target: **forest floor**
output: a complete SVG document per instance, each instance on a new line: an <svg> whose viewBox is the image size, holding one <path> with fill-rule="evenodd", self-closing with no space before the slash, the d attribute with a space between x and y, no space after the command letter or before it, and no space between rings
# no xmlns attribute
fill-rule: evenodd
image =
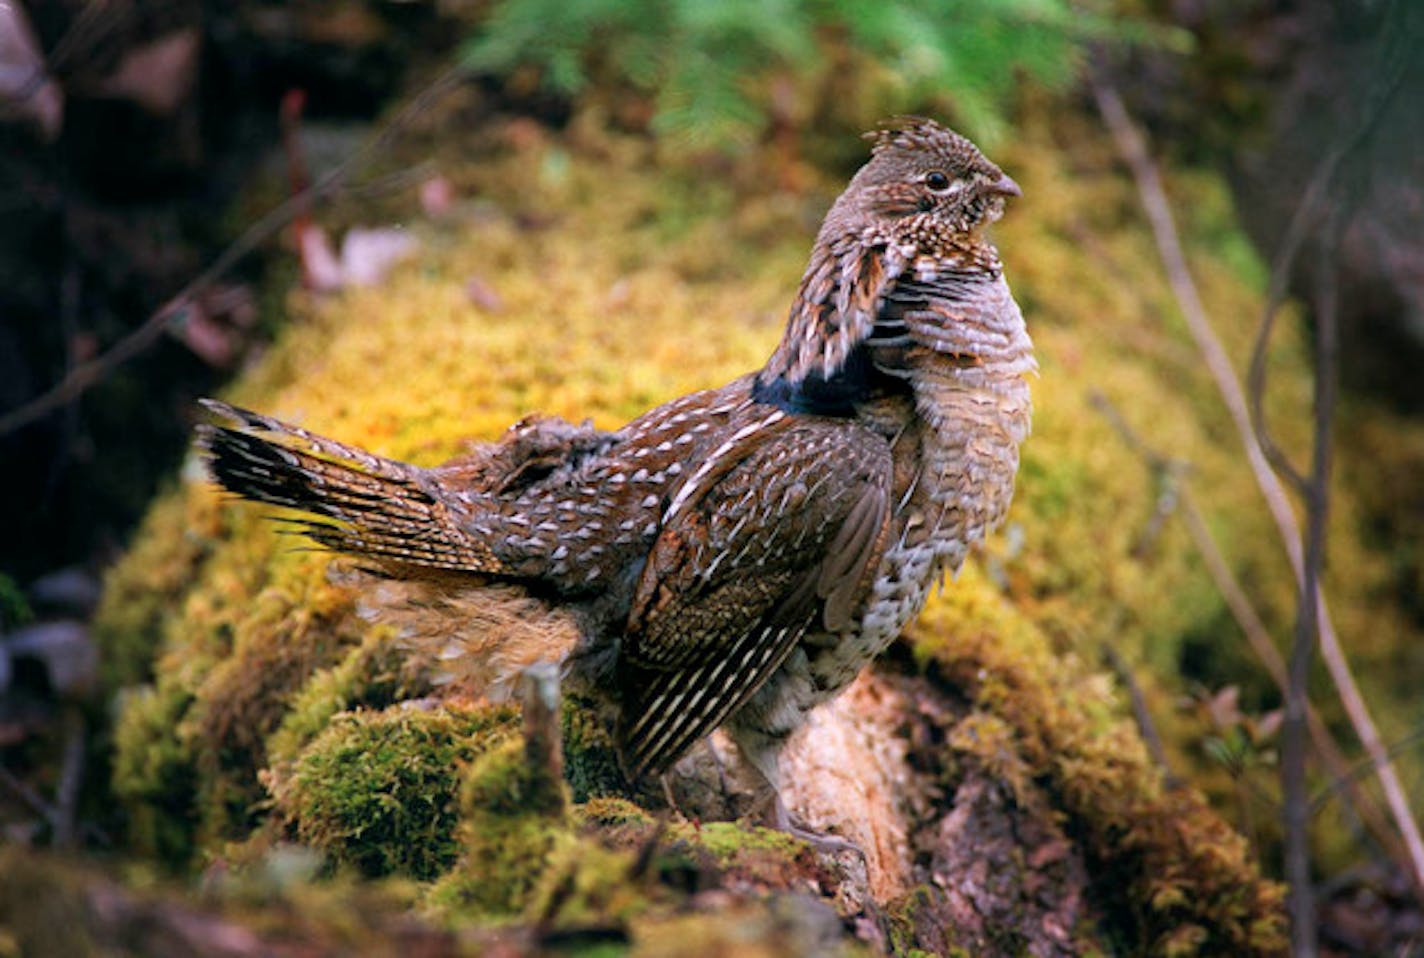
<svg viewBox="0 0 1424 958"><path fill-rule="evenodd" d="M98 866L9 847L0 877L0 951L126 949L133 953L335 953L358 945L375 953L798 954L877 949L974 954L1276 954L1282 949L1275 760L1280 696L1245 643L1181 513L1186 492L1271 633L1286 636L1294 614L1292 576L1218 398L1179 318L1132 188L1105 135L1084 117L1031 106L1013 143L994 157L1024 188L995 235L1038 350L1034 422L1010 519L867 678L825 717L795 760L830 777L831 753L858 773L791 797L813 821L855 835L869 862L822 854L751 824L689 820L608 772L607 741L568 700L559 723L568 788L529 764L518 708L464 697L447 650L374 626L327 556L295 550L255 508L226 503L191 460L154 504L126 556L110 571L95 625L102 689L82 705L94 760L75 810L81 831L108 840ZM276 338L250 361L224 397L386 455L432 465L535 410L612 429L653 405L756 368L774 345L818 222L840 182L825 172L797 169L805 189L781 190L765 159L732 165L664 156L648 138L610 132L591 114L556 132L525 118L473 123L456 96L423 119L387 163L425 163L424 186L338 199L315 219L331 235L360 224L412 250L377 281L318 293L294 283L295 259L259 298ZM1373 530L1424 455L1424 429L1358 399L1344 407L1326 590L1387 740L1403 740L1423 722L1424 635L1393 556ZM1233 356L1246 356L1265 281L1216 177L1179 169L1168 180L1207 309ZM1322 800L1312 835L1321 873L1339 877L1337 954L1367 953L1370 917L1410 915L1347 802ZM1307 447L1310 374L1304 333L1282 337L1273 354L1268 414L1289 451ZM60 722L13 749L15 775L51 788L65 734ZM1399 755L1406 779L1424 800L1424 762L1417 748ZM1313 686L1330 728L1348 742L1323 681ZM282 189L271 180L249 191L242 207L261 208Z"/></svg>

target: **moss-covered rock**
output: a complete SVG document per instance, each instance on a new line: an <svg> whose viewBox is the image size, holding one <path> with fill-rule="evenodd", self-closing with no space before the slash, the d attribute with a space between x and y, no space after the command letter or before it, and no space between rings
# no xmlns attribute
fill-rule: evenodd
<svg viewBox="0 0 1424 958"><path fill-rule="evenodd" d="M228 548L217 549L209 561L190 570L205 587L188 591L140 626L123 611L110 618L101 609L99 633L115 642L114 658L146 643L160 647L153 683L125 694L116 732L115 792L129 807L138 846L175 864L185 864L195 851L214 851L223 842L244 839L262 817L257 808L265 798L257 773L267 767L266 739L287 716L290 700L312 675L338 662L347 648L360 642L362 625L345 596L326 582L324 561L309 553L274 552L269 528L238 517ZM135 571L123 563L115 574L117 594L141 590L129 578ZM192 517L210 513L213 504L189 499L176 504ZM128 630L155 629L159 639L135 638ZM108 608L123 610L123 600L110 598ZM176 545L185 552L190 548L185 535Z"/></svg>

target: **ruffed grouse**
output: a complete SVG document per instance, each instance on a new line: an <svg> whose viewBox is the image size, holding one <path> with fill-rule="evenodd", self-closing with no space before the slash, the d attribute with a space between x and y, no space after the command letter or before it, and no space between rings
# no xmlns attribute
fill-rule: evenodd
<svg viewBox="0 0 1424 958"><path fill-rule="evenodd" d="M702 737L722 724L775 789L777 747L813 707L840 692L921 608L929 588L1004 516L1031 415L1026 375L1036 368L1024 322L985 231L1020 188L968 140L929 120L909 117L872 134L874 154L827 213L782 339L764 368L718 388L674 399L610 434L552 419L525 419L499 441L433 470L387 460L245 410L207 402L229 425L202 427L201 440L217 482L243 497L305 511L304 532L323 546L372 560L391 576L465 594L467 608L489 595L519 592L527 607L575 623L576 649L554 649L575 668L593 668L616 700L625 768L633 777L664 771ZM488 654L516 662L543 655L494 648Z"/></svg>

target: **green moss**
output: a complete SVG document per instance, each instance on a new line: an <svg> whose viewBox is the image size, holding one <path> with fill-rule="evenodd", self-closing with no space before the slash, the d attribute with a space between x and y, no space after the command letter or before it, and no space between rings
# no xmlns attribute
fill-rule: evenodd
<svg viewBox="0 0 1424 958"><path fill-rule="evenodd" d="M290 774L271 781L276 809L298 838L327 854L337 864L349 864L370 877L398 873L428 880L452 866L458 854L456 831L460 768L510 735L516 718L509 709L416 708L396 706L385 711L345 713L335 718L295 761Z"/></svg>
<svg viewBox="0 0 1424 958"><path fill-rule="evenodd" d="M633 924L631 954L640 958L714 958L731 955L765 958L795 958L810 955L843 958L873 954L868 948L848 937L836 913L825 903L803 895L783 894L731 900L715 911L687 909L656 916Z"/></svg>
<svg viewBox="0 0 1424 958"><path fill-rule="evenodd" d="M970 757L993 778L1008 788L1017 801L1026 802L1034 772L1025 760L1018 743L1016 730L999 715L975 710L955 724L946 743L953 752Z"/></svg>
<svg viewBox="0 0 1424 958"><path fill-rule="evenodd" d="M592 798L573 807L574 820L580 824L598 827L605 830L622 826L651 827L655 820L648 812L633 802L623 798L605 796Z"/></svg>
<svg viewBox="0 0 1424 958"><path fill-rule="evenodd" d="M185 591L200 577L203 561L219 541L220 515L213 502L170 494L160 498L135 535L134 546L106 575L102 601L95 617L94 638L101 651L101 676L107 689L115 690L150 679L164 630L172 623Z"/></svg>
<svg viewBox="0 0 1424 958"><path fill-rule="evenodd" d="M1073 658L1054 654L1041 633L1007 604L978 597L984 582L972 567L952 594L926 614L914 628L914 648L929 672L970 696L975 706L949 733L949 747L971 758L1018 792L1030 780L1048 782L1056 805L1069 817L1068 831L1082 837L1099 893L1112 903L1107 924L1119 922L1122 940L1150 945L1155 954L1275 954L1285 947L1280 887L1263 880L1243 838L1225 825L1194 789L1166 789L1130 723L1120 713L1112 686Z"/></svg>
<svg viewBox="0 0 1424 958"><path fill-rule="evenodd" d="M462 856L456 868L431 888L427 903L437 911L470 916L513 916L524 910L547 871L552 854L561 843L572 841L564 784L547 782L542 769L535 768L527 761L522 740L514 740L490 749L469 767L460 790Z"/></svg>
<svg viewBox="0 0 1424 958"><path fill-rule="evenodd" d="M611 849L594 839L585 837L574 839L565 837L557 841L549 855L541 879L531 893L525 909L525 917L545 927L576 929L582 927L623 927L652 906L652 890L633 873L638 859L634 851Z"/></svg>
<svg viewBox="0 0 1424 958"><path fill-rule="evenodd" d="M366 636L360 645L350 650L338 665L315 673L299 694L293 698L278 728L266 742L267 755L273 763L292 761L310 740L322 731L337 713L359 709L381 710L402 699L423 695L429 691L429 685L407 675L401 649L388 629L376 629Z"/></svg>
<svg viewBox="0 0 1424 958"><path fill-rule="evenodd" d="M775 858L789 864L806 852L808 847L805 842L782 831L758 826L746 826L736 822L708 822L695 827L688 826L676 829L673 834L709 852L720 866L727 867L744 863L751 858Z"/></svg>
<svg viewBox="0 0 1424 958"><path fill-rule="evenodd" d="M975 937L973 946L962 945L959 936L964 933L952 927L944 927L943 905L935 902L937 891L922 885L914 888L891 904L887 913L893 954L913 958L930 958L933 954L946 958L970 958L981 953L991 943ZM1019 936L1006 932L1001 934L995 932L990 953L996 955L1028 954ZM934 951L914 946L916 939L915 930L923 920L949 939L934 942Z"/></svg>
<svg viewBox="0 0 1424 958"><path fill-rule="evenodd" d="M147 687L129 693L120 700L119 721L115 730L115 760L112 781L113 790L129 812L128 839L139 852L173 863L187 862L194 851L193 842L198 816L195 791L199 773L191 749L172 732L191 703L191 694L167 682L159 688Z"/></svg>
<svg viewBox="0 0 1424 958"><path fill-rule="evenodd" d="M589 700L572 693L562 700L561 720L564 750L565 775L575 802L584 802L604 796L625 794L629 787L621 768L611 722L600 720L600 712Z"/></svg>
<svg viewBox="0 0 1424 958"><path fill-rule="evenodd" d="M914 948L915 936L915 909L925 907L929 891L922 885L915 887L888 904L885 910L885 919L888 941L891 953L897 955L909 955L920 949Z"/></svg>

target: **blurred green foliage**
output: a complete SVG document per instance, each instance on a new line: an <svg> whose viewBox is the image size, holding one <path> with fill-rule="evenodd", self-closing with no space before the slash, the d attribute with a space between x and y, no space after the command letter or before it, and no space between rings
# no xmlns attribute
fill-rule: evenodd
<svg viewBox="0 0 1424 958"><path fill-rule="evenodd" d="M653 99L653 128L696 146L729 146L756 138L773 118L831 108L866 114L847 118L861 125L889 112L949 111L970 135L990 147L1006 128L1006 117L1020 79L1026 76L1052 88L1072 80L1089 41L1182 42L1176 33L1066 0L885 0L875 3L847 0L502 0L464 50L465 63L474 70L505 75L524 67L537 68L544 88L569 97L610 82L628 85Z"/></svg>
<svg viewBox="0 0 1424 958"><path fill-rule="evenodd" d="M0 631L27 624L33 617L23 590L14 579L4 573L0 573Z"/></svg>

